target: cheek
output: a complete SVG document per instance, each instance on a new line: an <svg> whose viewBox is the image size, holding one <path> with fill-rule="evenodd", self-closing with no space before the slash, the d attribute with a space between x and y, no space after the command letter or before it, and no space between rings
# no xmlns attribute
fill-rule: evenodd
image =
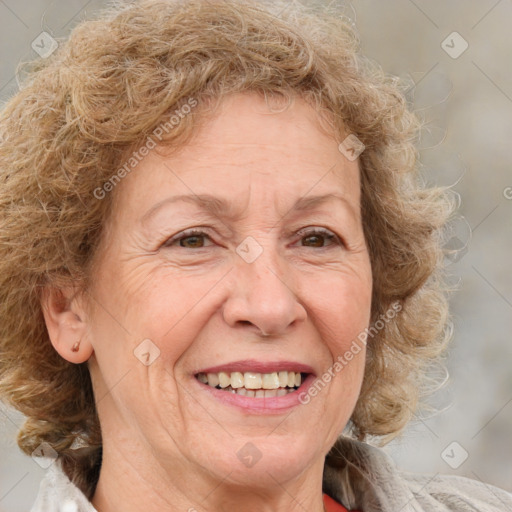
<svg viewBox="0 0 512 512"><path fill-rule="evenodd" d="M189 273L169 272L159 272L156 276L149 275L144 279L144 283L137 288L137 293L126 292L124 299L127 308L124 315L128 322L130 331L138 340L149 339L159 348L159 363L163 363L168 370L172 370L180 358L190 347L199 335L218 305L215 288L222 276L212 273L208 275L204 273L193 275Z"/></svg>
<svg viewBox="0 0 512 512"><path fill-rule="evenodd" d="M329 387L330 391L328 395L338 406L331 409L341 416L340 425L347 421L347 417L355 405L361 388L365 368L366 348L363 335L369 324L371 309L372 283L369 267L362 266L360 272L340 272L317 278L315 286L309 286L308 303L312 320L330 356L322 369L323 373L317 377L321 381L316 385L317 391L312 390L312 394L319 393L323 386Z"/></svg>
<svg viewBox="0 0 512 512"><path fill-rule="evenodd" d="M165 404L167 413L174 417L179 417L179 404L175 398L180 392L174 380L173 370L182 355L188 350L201 328L201 317L198 305L208 288L206 280L183 280L167 278L153 279L148 275L140 283L133 280L127 285L114 287L113 281L98 291L98 306L94 316L91 334L94 340L95 360L90 373L94 375L95 391L98 396L106 397L99 406L104 421L112 415L112 405L125 420L149 430L154 428L155 415L162 406L162 393L170 399ZM113 293L105 293L110 286Z"/></svg>
<svg viewBox="0 0 512 512"><path fill-rule="evenodd" d="M367 327L370 319L372 290L371 282L366 273L362 275L329 275L322 279L317 279L314 286L309 286L308 302L313 323L316 322L318 330L334 356L344 353Z"/></svg>

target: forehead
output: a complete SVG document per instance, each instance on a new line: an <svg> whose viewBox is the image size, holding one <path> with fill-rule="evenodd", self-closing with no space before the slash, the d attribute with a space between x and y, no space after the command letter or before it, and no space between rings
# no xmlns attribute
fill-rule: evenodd
<svg viewBox="0 0 512 512"><path fill-rule="evenodd" d="M265 207L279 204L279 209L286 210L290 202L306 196L338 193L348 198L356 207L359 203L359 169L357 161L349 161L339 152L336 138L321 128L321 121L316 111L299 97L285 111L271 112L264 99L255 94L238 94L225 99L212 117L200 127L189 142L178 150L166 155L156 151L150 152L122 182L116 191L120 203L119 207L129 214L141 214L140 209L148 209L172 195L219 195L225 200L247 205L253 195Z"/></svg>

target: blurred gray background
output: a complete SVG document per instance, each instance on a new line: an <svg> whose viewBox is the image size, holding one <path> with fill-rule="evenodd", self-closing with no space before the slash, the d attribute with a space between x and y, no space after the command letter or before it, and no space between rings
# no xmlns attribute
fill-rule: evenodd
<svg viewBox="0 0 512 512"><path fill-rule="evenodd" d="M448 384L429 401L443 411L434 416L417 416L403 435L386 447L400 467L413 472L455 474L471 477L512 491L512 273L510 269L512 242L512 69L510 58L512 47L512 0L353 0L346 8L346 14L356 23L365 55L381 64L386 71L402 78L408 83L406 94L426 124L421 143L423 171L428 183L454 186L461 199L461 219L454 224L447 246L461 250L448 260L451 282L460 286L452 300L455 334L447 364L450 374ZM77 22L92 15L107 2L99 0L0 0L0 100L2 104L18 90L15 72L18 62L38 57L35 49L44 47L40 35L43 30L55 37L65 37ZM29 457L22 455L16 447L15 436L22 419L18 413L0 407L0 512L21 512L30 508L45 470Z"/></svg>

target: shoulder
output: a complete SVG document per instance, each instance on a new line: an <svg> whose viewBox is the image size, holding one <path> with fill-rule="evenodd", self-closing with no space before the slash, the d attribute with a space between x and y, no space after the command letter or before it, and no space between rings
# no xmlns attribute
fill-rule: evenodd
<svg viewBox="0 0 512 512"><path fill-rule="evenodd" d="M437 475L431 476L414 474L406 472L398 473L413 493L417 502L424 508L420 510L440 510L435 505L443 505L445 510L461 512L465 511L496 512L512 511L512 494L504 490L478 480L458 476L446 475Z"/></svg>
<svg viewBox="0 0 512 512"><path fill-rule="evenodd" d="M427 475L415 474L399 470L389 455L382 449L346 438L340 438L336 443L327 456L324 471L324 488L329 494L349 508L361 510L365 512L421 512L497 512L512 511L512 494L479 481L456 476Z"/></svg>
<svg viewBox="0 0 512 512"><path fill-rule="evenodd" d="M69 479L64 472L58 459L48 468L45 476L41 482L37 498L30 512L97 512L84 495Z"/></svg>

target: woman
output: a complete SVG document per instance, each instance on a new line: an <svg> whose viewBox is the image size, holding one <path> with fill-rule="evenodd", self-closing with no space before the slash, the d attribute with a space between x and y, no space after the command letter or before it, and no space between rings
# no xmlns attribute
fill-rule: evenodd
<svg viewBox="0 0 512 512"><path fill-rule="evenodd" d="M399 472L385 453L367 443L372 437L384 444L402 431L415 409L426 369L444 352L449 336L441 270L440 231L453 207L442 190L422 188L416 176L414 141L419 126L393 82L360 57L351 27L341 20L299 5L274 2L144 0L106 12L99 20L83 22L48 60L35 66L32 76L1 113L1 346L0 391L5 400L28 416L17 441L23 451L54 458L32 511L271 511L363 511L512 510L512 497L504 491L462 478L413 476Z"/></svg>

